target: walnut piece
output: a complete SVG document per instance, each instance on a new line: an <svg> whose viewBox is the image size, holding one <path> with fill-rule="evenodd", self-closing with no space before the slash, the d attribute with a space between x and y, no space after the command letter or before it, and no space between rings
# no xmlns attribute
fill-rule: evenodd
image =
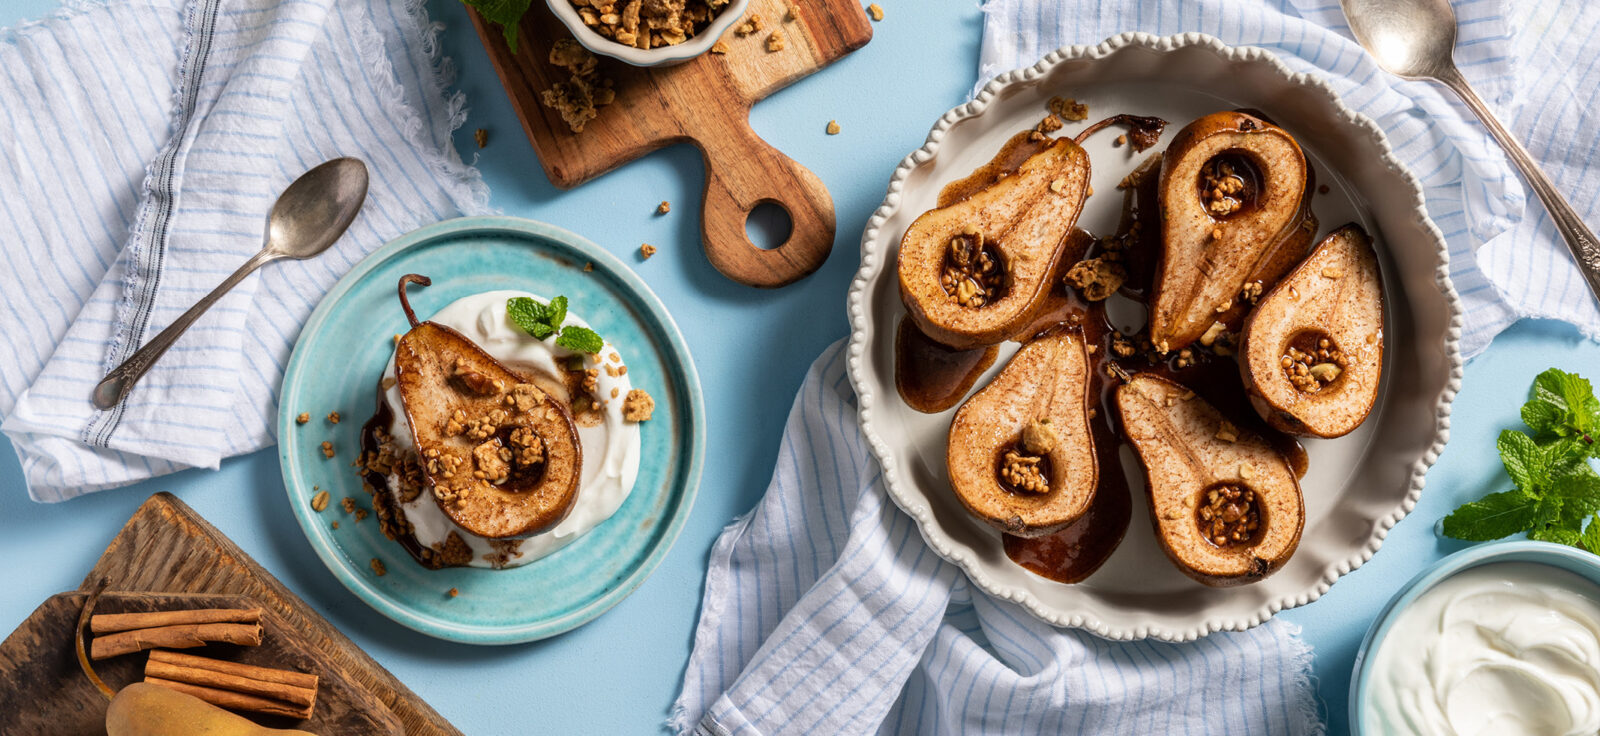
<svg viewBox="0 0 1600 736"><path fill-rule="evenodd" d="M1057 117L1069 122L1079 122L1087 119L1089 111L1087 105L1080 103L1073 99L1056 96L1051 98L1048 104L1049 111Z"/></svg>
<svg viewBox="0 0 1600 736"><path fill-rule="evenodd" d="M1122 264L1108 260L1104 256L1079 261L1069 270L1065 278L1067 283L1077 288L1088 301L1101 301L1116 293L1126 279L1127 273Z"/></svg>
<svg viewBox="0 0 1600 736"><path fill-rule="evenodd" d="M1006 273L995 249L986 246L982 230L969 225L950 239L940 283L948 297L960 306L974 308L981 307L999 298L1005 285Z"/></svg>
<svg viewBox="0 0 1600 736"><path fill-rule="evenodd" d="M1197 505L1196 520L1201 535L1214 545L1224 547L1248 543L1259 528L1260 518L1256 497L1253 491L1237 485L1224 485L1204 492L1203 503Z"/></svg>
<svg viewBox="0 0 1600 736"><path fill-rule="evenodd" d="M826 135L838 135L842 129L836 120L830 120L825 129Z"/></svg>
<svg viewBox="0 0 1600 736"><path fill-rule="evenodd" d="M1042 494L1049 492L1049 482L1038 469L1043 457L1022 454L1014 450L1007 450L1004 454L999 474L1002 481L1014 488L1025 492Z"/></svg>

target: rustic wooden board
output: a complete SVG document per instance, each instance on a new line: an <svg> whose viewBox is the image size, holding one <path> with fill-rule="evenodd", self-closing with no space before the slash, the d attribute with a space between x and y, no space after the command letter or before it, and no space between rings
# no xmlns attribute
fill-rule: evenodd
<svg viewBox="0 0 1600 736"><path fill-rule="evenodd" d="M177 498L167 493L156 493L137 510L86 577L80 589L88 589L102 578L110 578L110 590L192 593L235 594L249 596L301 634L304 645L325 652L329 666L368 691L397 718L406 735L456 735L460 732L215 528Z"/></svg>
<svg viewBox="0 0 1600 736"><path fill-rule="evenodd" d="M47 600L0 645L0 700L0 734L103 734L107 699L81 674L73 644L78 617L88 593L61 593ZM269 609L262 618L264 633L261 647L215 644L181 651L248 664L319 674L318 695L312 717L306 721L244 713L248 718L271 728L296 728L322 734L403 734L399 721L378 699L328 661L329 653L301 643L299 633ZM96 613L118 613L205 608L253 608L261 605L250 597L234 595L141 593L107 593L97 602ZM147 654L142 652L94 662L95 671L114 689L141 680Z"/></svg>
<svg viewBox="0 0 1600 736"><path fill-rule="evenodd" d="M537 1L521 23L518 53L512 54L499 29L473 13L473 20L549 179L558 187L570 188L663 146L689 141L701 150L707 171L702 214L702 242L711 263L730 279L753 286L774 287L788 284L816 270L826 258L834 240L835 220L832 199L818 177L762 140L749 128L749 110L756 101L867 44L873 32L859 0L795 0L798 18L785 22L786 0L751 0L746 15L761 14L767 30L743 37L727 32L728 54L706 54L676 66L643 68L600 56L600 75L613 80L618 97L579 133L573 133L556 111L542 104L539 93L571 76L547 61L554 41L571 36L545 4ZM766 251L749 242L744 225L751 209L769 201L788 211L793 227L788 241ZM773 29L783 29L787 48L769 54L764 43ZM815 121L820 136L826 120Z"/></svg>

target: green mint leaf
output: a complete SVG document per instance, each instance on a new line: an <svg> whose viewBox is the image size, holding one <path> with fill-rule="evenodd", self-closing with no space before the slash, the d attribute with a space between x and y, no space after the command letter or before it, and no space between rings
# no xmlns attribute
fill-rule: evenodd
<svg viewBox="0 0 1600 736"><path fill-rule="evenodd" d="M1575 532L1581 529L1588 518L1600 510L1600 476L1586 461L1581 460L1560 470L1550 481L1545 497L1559 502L1561 506L1556 524L1561 527ZM1565 441L1577 445L1574 440Z"/></svg>
<svg viewBox="0 0 1600 736"><path fill-rule="evenodd" d="M573 351L592 354L597 353L603 348L604 341L598 334L589 328L577 326L566 326L556 341L557 345Z"/></svg>
<svg viewBox="0 0 1600 736"><path fill-rule="evenodd" d="M464 4L473 8L486 19L500 25L509 48L513 53L517 52L518 29L521 19L530 7L531 0L462 0Z"/></svg>
<svg viewBox="0 0 1600 736"><path fill-rule="evenodd" d="M1545 480L1546 472L1545 452L1527 435L1519 431L1507 429L1502 431L1496 443L1505 468L1516 487L1531 494Z"/></svg>
<svg viewBox="0 0 1600 736"><path fill-rule="evenodd" d="M1489 541L1527 530L1534 526L1539 515L1538 498L1520 489L1491 494L1477 501L1464 504L1442 520L1443 533L1453 538L1471 541Z"/></svg>
<svg viewBox="0 0 1600 736"><path fill-rule="evenodd" d="M1596 399L1589 381L1577 375L1552 368L1537 376L1528 404L1524 408L1524 421L1539 434L1585 438L1585 445L1589 444L1588 437L1600 422L1600 399Z"/></svg>
<svg viewBox="0 0 1600 736"><path fill-rule="evenodd" d="M547 315L546 322L553 331L561 329L567 315L568 301L564 295L559 295L550 300L547 309Z"/></svg>
<svg viewBox="0 0 1600 736"><path fill-rule="evenodd" d="M554 329L550 328L547 323L548 310L545 305L539 304L536 300L526 297L515 297L507 300L507 313L513 323L537 339L543 340L554 333Z"/></svg>
<svg viewBox="0 0 1600 736"><path fill-rule="evenodd" d="M1589 523L1587 527L1582 533L1580 541L1583 548L1594 554L1600 555L1600 516L1595 516Z"/></svg>
<svg viewBox="0 0 1600 736"><path fill-rule="evenodd" d="M1540 541L1549 542L1582 548L1582 535L1578 532L1567 529L1557 528L1550 528L1546 529L1537 529L1529 534L1530 538Z"/></svg>

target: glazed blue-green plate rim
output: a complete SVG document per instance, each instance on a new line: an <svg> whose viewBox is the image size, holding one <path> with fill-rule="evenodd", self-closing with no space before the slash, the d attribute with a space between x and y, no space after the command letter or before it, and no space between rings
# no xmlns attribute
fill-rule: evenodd
<svg viewBox="0 0 1600 736"><path fill-rule="evenodd" d="M450 219L419 228L394 239L362 259L325 294L301 330L282 379L277 426L279 454L287 498L307 541L331 573L354 595L385 616L423 634L450 641L480 645L503 645L529 642L562 634L592 621L632 593L657 568L681 532L691 512L701 478L706 438L705 414L701 384L690 351L670 313L650 288L618 258L582 236L554 225L512 216L475 216ZM664 379L681 384L686 395L679 422L688 429L687 438L692 445L681 478L683 500L651 550L620 583L576 609L560 616L497 626L470 626L420 615L395 605L352 567L349 558L320 536L321 517L297 499L295 487L309 487L285 440L296 427L295 414L283 408L296 406L301 372L309 358L301 347L325 325L335 305L375 270L404 251L443 239L498 234L539 240L566 252L574 266L586 261L621 283L626 293L650 320L655 335L671 352L664 359L680 373Z"/></svg>
<svg viewBox="0 0 1600 736"><path fill-rule="evenodd" d="M1394 595L1377 616L1364 637L1356 655L1349 699L1350 732L1358 736L1363 733L1364 702L1368 684L1371 655L1375 654L1398 614L1424 593L1443 580L1470 568L1502 562L1525 562L1547 565L1579 575L1600 586L1600 558L1588 552L1564 545L1530 540L1520 540L1482 544L1451 554L1413 577Z"/></svg>

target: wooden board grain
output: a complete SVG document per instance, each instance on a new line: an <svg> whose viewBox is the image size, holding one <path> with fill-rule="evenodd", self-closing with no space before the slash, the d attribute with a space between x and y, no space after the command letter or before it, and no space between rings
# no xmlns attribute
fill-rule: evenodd
<svg viewBox="0 0 1600 736"><path fill-rule="evenodd" d="M760 14L767 30L739 38L732 30L725 35L727 54L707 54L675 66L643 68L600 56L600 75L612 80L618 97L579 133L573 133L557 112L541 103L540 93L571 76L548 61L551 46L569 33L544 3L536 2L521 24L518 53L511 52L498 28L472 13L474 22L548 177L558 187L571 188L658 148L675 143L693 143L701 152L707 170L701 229L703 245L712 264L732 280L755 286L774 287L793 282L817 269L829 254L835 233L834 209L828 192L815 175L759 138L749 127L749 109L757 101L865 45L872 37L871 25L857 0L794 0L797 18L785 21L788 0L751 0L745 15ZM758 248L747 239L745 224L750 210L767 201L786 209L793 225L789 239L771 250ZM774 29L784 32L785 49L767 52L765 40ZM826 119L814 121L820 136Z"/></svg>
<svg viewBox="0 0 1600 736"><path fill-rule="evenodd" d="M107 699L82 675L73 646L78 616L88 593L76 592L53 595L0 645L0 705L0 736L47 734L104 734ZM295 728L321 734L403 734L399 720L374 696L329 662L329 652L302 644L298 632L272 611L266 610L262 620L264 635L260 647L213 644L183 652L254 665L319 674L318 695L311 719L304 720L244 714L252 720L270 728ZM261 606L252 597L232 595L142 593L105 593L95 608L101 614L208 608L252 608ZM147 654L142 652L94 662L95 671L114 689L141 680Z"/></svg>
<svg viewBox="0 0 1600 736"><path fill-rule="evenodd" d="M237 594L251 597L303 635L304 644L326 653L328 664L362 687L394 715L407 735L450 736L460 732L215 528L177 498L167 493L156 493L141 506L112 541L80 588L87 590L102 578L110 578L110 590L185 593Z"/></svg>

